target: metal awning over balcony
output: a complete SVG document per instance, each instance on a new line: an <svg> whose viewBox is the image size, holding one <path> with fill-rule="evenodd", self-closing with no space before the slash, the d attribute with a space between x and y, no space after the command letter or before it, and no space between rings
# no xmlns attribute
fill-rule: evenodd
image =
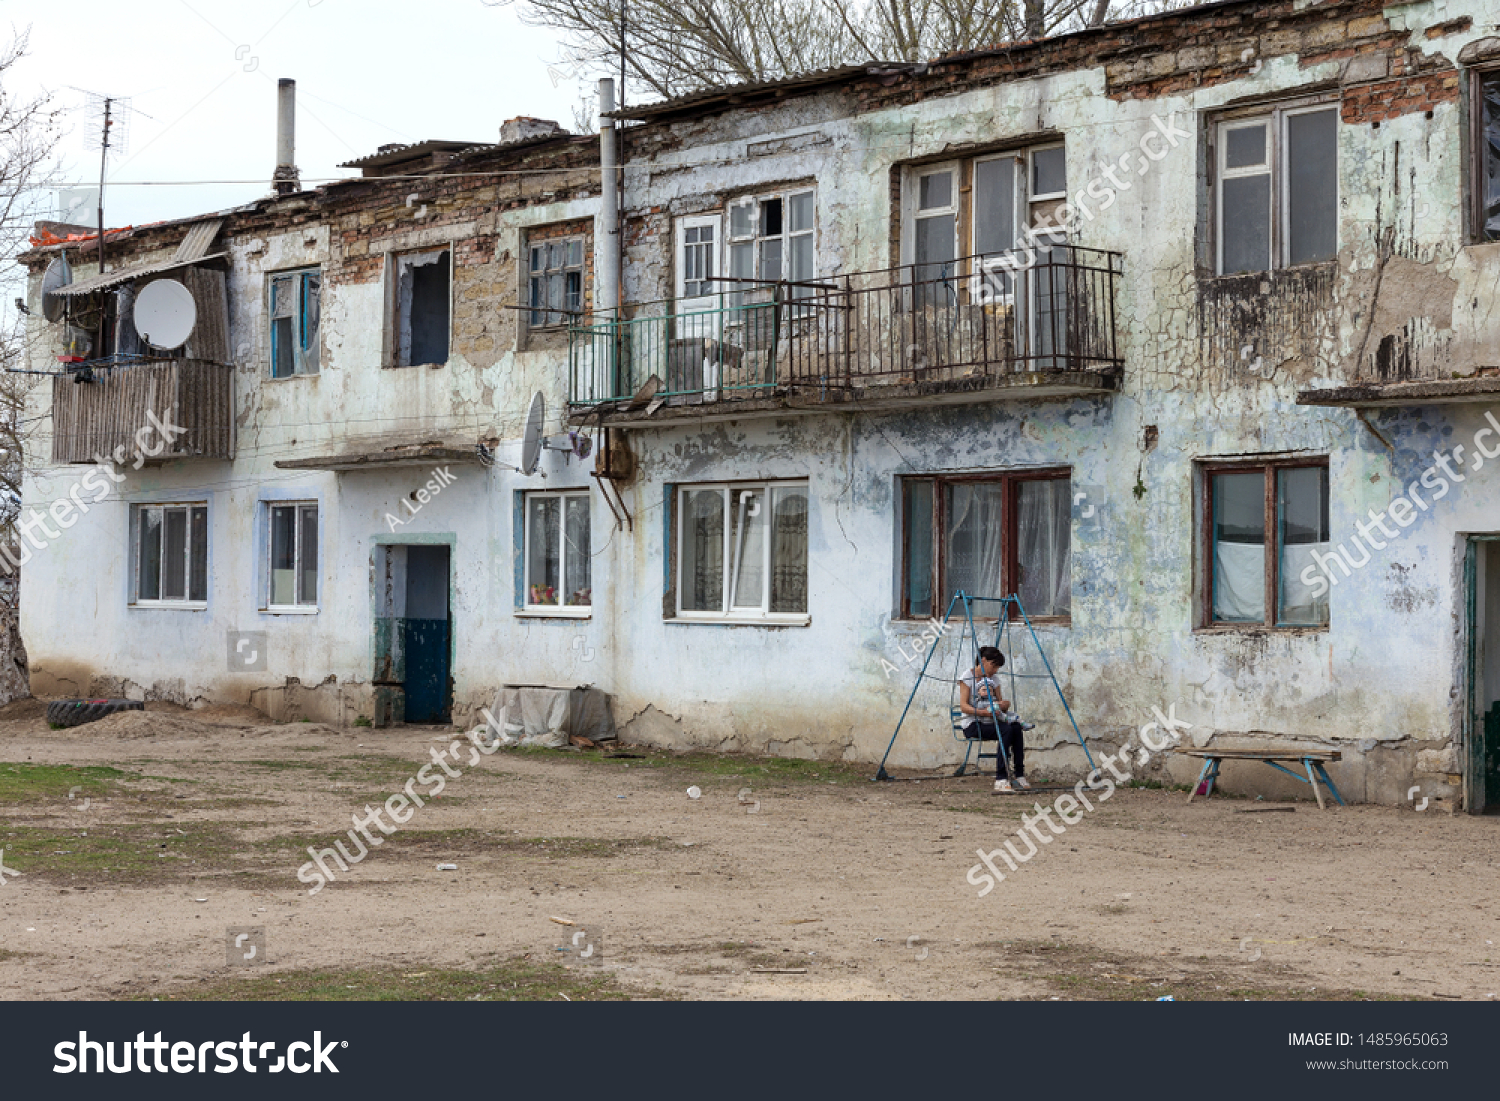
<svg viewBox="0 0 1500 1101"><path fill-rule="evenodd" d="M480 454L473 446L465 448L448 446L440 442L418 444L398 445L374 451L350 452L288 460L277 460L274 464L277 468L289 470L322 470L344 472L363 470L380 470L416 466L446 465L482 462Z"/></svg>
<svg viewBox="0 0 1500 1101"><path fill-rule="evenodd" d="M628 308L628 317L570 328L570 396L575 417L602 413L609 424L820 410L836 407L893 408L982 400L1090 396L1115 391L1123 365L1117 338L1115 296L1123 257L1115 253L1059 245L937 264L915 265L806 283L720 282L725 289L714 298L641 304ZM656 402L627 409L629 399L654 379Z"/></svg>

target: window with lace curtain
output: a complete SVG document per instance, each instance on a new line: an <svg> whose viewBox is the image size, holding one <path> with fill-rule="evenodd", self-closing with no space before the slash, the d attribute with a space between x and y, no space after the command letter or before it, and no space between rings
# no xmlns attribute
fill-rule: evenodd
<svg viewBox="0 0 1500 1101"><path fill-rule="evenodd" d="M688 619L781 619L805 621L807 613L808 485L807 481L680 486L677 490L677 617Z"/></svg>
<svg viewBox="0 0 1500 1101"><path fill-rule="evenodd" d="M903 533L901 616L907 618L942 617L957 590L985 598L1017 594L1026 613L1031 619L1068 617L1071 609L1071 479L1067 469L996 474L911 477L902 479Z"/></svg>

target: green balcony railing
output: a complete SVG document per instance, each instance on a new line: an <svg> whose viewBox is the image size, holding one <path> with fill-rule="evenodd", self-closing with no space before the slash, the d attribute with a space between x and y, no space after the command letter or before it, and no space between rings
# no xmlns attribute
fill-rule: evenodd
<svg viewBox="0 0 1500 1101"><path fill-rule="evenodd" d="M586 322L569 327L570 401L577 406L629 400L655 378L654 394L672 405L711 404L780 396L825 397L833 390L851 391L892 384L972 387L989 375L1065 371L1117 371L1122 365L1116 334L1115 297L1123 260L1119 254L1059 244L986 256L845 275L821 282L748 284L723 280L724 292L710 297L632 304L623 319Z"/></svg>

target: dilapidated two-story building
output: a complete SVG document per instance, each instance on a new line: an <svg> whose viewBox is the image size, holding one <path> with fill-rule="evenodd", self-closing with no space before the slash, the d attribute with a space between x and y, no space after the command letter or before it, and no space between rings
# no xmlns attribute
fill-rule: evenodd
<svg viewBox="0 0 1500 1101"><path fill-rule="evenodd" d="M361 711L377 700L392 619L423 620L428 580L447 595L452 709L466 716L502 683L598 684L613 696L617 723L644 741L879 760L953 594L1017 595L1089 745L1120 745L1160 709L1186 721L1198 745L1293 739L1338 747L1332 774L1347 798L1400 802L1413 785L1479 811L1500 801L1500 508L1496 496L1500 227L1500 13L1450 5L1238 0L919 64L862 65L624 109L623 170L613 171L614 141L546 134L513 147L395 149L360 164L369 177L228 213L217 263L227 272L228 452L133 471L112 504L27 564L26 627L39 681L73 691L113 676L149 692ZM892 763L936 767L958 758L943 682L931 680L892 751ZM1042 769L1079 770L1086 762L1048 680L1016 692ZM555 421L539 479L511 470L532 391L596 446L583 464ZM95 443L58 445L73 381L52 383L54 468L30 484L28 505L55 501ZM227 630L264 632L270 646L263 674L221 665ZM137 231L139 262L176 259L191 237L182 226ZM181 541L171 599L153 589L156 528ZM286 288L319 311L317 356L284 314ZM969 644L942 632L932 668L951 680ZM1040 668L1030 633L1012 630L1013 668ZM451 464L457 480L410 502L430 467ZM295 534L315 521L320 557L297 559ZM310 573L316 605L281 602ZM447 328L432 320L434 285L448 294ZM38 273L56 247L25 258Z"/></svg>

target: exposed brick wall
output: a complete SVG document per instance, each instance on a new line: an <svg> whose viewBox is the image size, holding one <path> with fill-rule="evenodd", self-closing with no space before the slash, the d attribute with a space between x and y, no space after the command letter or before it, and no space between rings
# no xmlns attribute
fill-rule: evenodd
<svg viewBox="0 0 1500 1101"><path fill-rule="evenodd" d="M1383 121L1403 115L1429 111L1439 104L1456 102L1459 94L1459 79L1456 72L1439 73L1408 79L1396 79L1349 89L1344 92L1341 105L1341 119L1346 123L1367 123Z"/></svg>

